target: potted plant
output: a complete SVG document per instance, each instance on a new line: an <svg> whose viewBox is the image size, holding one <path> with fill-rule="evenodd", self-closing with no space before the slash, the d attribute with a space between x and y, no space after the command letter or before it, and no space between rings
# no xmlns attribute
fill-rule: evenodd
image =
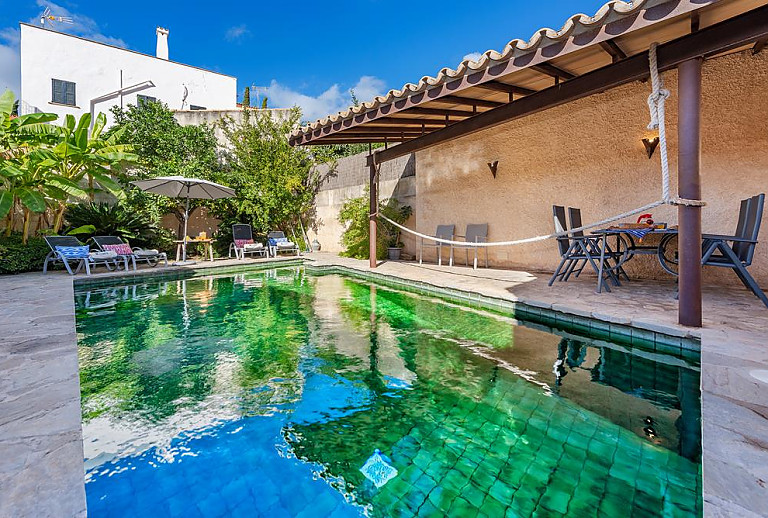
<svg viewBox="0 0 768 518"><path fill-rule="evenodd" d="M403 248L403 244L400 240L401 232L399 228L385 220L381 219L380 226L384 243L387 248L387 256L389 260L399 260ZM382 202L379 210L385 216L401 225L405 223L412 214L412 210L410 206L401 206L397 200L389 199L386 203Z"/></svg>

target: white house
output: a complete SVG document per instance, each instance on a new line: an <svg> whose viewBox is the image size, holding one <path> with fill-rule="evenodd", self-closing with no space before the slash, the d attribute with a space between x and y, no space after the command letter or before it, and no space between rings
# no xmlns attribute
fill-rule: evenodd
<svg viewBox="0 0 768 518"><path fill-rule="evenodd" d="M54 112L62 119L67 114L73 114L77 119L82 114L104 112L111 123L110 108L116 105L122 107L140 102L145 99L162 101L174 110L236 110L237 85L235 77L171 61L168 57L168 30L157 27L157 54L152 56L28 24L21 23L21 113Z"/></svg>

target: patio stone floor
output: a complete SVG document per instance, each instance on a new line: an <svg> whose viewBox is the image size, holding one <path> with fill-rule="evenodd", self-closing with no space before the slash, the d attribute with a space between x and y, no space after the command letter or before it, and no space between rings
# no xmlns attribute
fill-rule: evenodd
<svg viewBox="0 0 768 518"><path fill-rule="evenodd" d="M586 276L549 287L547 273L441 266L403 262L385 262L372 271L366 262L322 253L306 256L307 264L319 269L337 268L405 283L436 286L513 304L521 303L575 318L586 317L650 332L701 341L702 403L704 470L704 516L768 516L768 386L751 375L768 369L768 310L746 290L735 288L708 287L704 295L704 328L692 329L676 325L677 311L673 282L633 281L609 293L595 294L595 278ZM85 516L76 337L74 323L73 278L60 271L46 276L36 273L0 277L0 392L0 516ZM144 267L129 277L189 270L203 276L208 268L253 265L272 261L258 260L221 260L188 266L151 269ZM88 281L127 275L123 272L99 272ZM87 280L80 274L74 280L79 283Z"/></svg>

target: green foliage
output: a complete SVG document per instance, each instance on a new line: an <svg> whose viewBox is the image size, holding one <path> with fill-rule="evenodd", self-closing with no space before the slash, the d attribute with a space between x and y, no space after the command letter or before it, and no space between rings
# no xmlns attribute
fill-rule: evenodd
<svg viewBox="0 0 768 518"><path fill-rule="evenodd" d="M112 110L116 123L108 132L119 134L118 141L125 143L131 143L138 158L136 166L131 172L131 179L142 179L160 176L183 176L210 180L214 180L215 172L220 168L217 155L217 143L212 127L207 125L181 126L166 105L159 102L143 102L139 106L129 105L126 110L116 107ZM126 192L125 206L148 216L157 223L164 214L174 214L181 222L184 211L179 200L142 191L131 187ZM192 200L190 204L191 209L210 203L200 200Z"/></svg>
<svg viewBox="0 0 768 518"><path fill-rule="evenodd" d="M250 87L245 87L243 96L242 101L241 105L245 108L251 107L250 106Z"/></svg>
<svg viewBox="0 0 768 518"><path fill-rule="evenodd" d="M226 238L232 223L250 223L257 235L265 235L269 230L282 229L289 237L293 228L298 232L299 227L310 221L314 198L323 179L317 172L317 165L328 160L326 155L311 152L304 148L291 147L286 137L300 120L300 112L295 109L286 117L278 117L268 112L255 112L241 123L228 119L222 121L221 127L230 144L226 157L226 167L217 173L214 181L233 188L237 193L237 197L214 202L211 206L211 213L222 221L217 238L221 246L228 246L229 242Z"/></svg>
<svg viewBox="0 0 768 518"><path fill-rule="evenodd" d="M340 254L343 256L362 259L369 257L369 198L367 194L361 197L348 199L342 206L339 213L339 222L346 227L341 239L345 250ZM385 258L389 247L403 246L399 242L400 233L398 229L382 219L378 219L377 230L377 259ZM405 223L412 213L411 207L401 205L394 199L379 201L379 212L389 218L401 224Z"/></svg>
<svg viewBox="0 0 768 518"><path fill-rule="evenodd" d="M172 248L172 241L165 230L160 228L156 221L150 215L136 211L124 204L90 203L84 203L69 206L65 214L65 219L69 226L67 234L77 230L81 240L85 240L95 235L101 235L118 236L136 246L157 248L167 251Z"/></svg>
<svg viewBox="0 0 768 518"><path fill-rule="evenodd" d="M13 274L41 270L46 256L50 249L42 238L29 238L27 244L24 244L21 234L13 234L7 237L0 237L0 274Z"/></svg>
<svg viewBox="0 0 768 518"><path fill-rule="evenodd" d="M119 198L123 192L114 178L122 165L137 158L130 151L130 146L116 142L117 134L107 138L101 134L107 121L104 114L99 114L93 122L90 114L84 114L77 122L72 115L67 115L62 126L50 125L57 115L44 113L14 116L15 102L12 92L6 91L0 98L0 218L6 218L6 237L13 231L15 214L23 214L22 239L25 243L29 235L31 213L55 212L53 232L59 231L63 213L70 199L92 197L97 190L106 190Z"/></svg>

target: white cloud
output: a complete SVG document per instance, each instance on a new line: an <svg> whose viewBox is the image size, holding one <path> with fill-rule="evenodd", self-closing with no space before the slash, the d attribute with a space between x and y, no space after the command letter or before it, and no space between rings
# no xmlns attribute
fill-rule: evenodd
<svg viewBox="0 0 768 518"><path fill-rule="evenodd" d="M14 28L5 28L0 31L0 93L10 88L18 98L20 94L20 67L19 44L19 30Z"/></svg>
<svg viewBox="0 0 768 518"><path fill-rule="evenodd" d="M463 56L462 60L464 60L479 61L482 56L482 53L478 52L472 52Z"/></svg>
<svg viewBox="0 0 768 518"><path fill-rule="evenodd" d="M342 89L338 84L334 84L318 96L310 96L296 91L273 80L266 91L270 106L286 108L296 106L302 109L302 119L312 121L348 109L352 104L351 96L348 88ZM385 84L381 79L371 76L362 76L355 85L351 87L360 102L371 101L375 96L384 94Z"/></svg>
<svg viewBox="0 0 768 518"><path fill-rule="evenodd" d="M225 36L226 41L239 41L249 36L250 32L245 24L240 25L231 27L226 31Z"/></svg>
<svg viewBox="0 0 768 518"><path fill-rule="evenodd" d="M127 48L127 44L122 39L109 36L104 34L96 21L88 16L72 12L66 8L46 0L37 0L37 5L41 11L47 7L49 7L53 16L71 17L73 24L57 22L46 26L51 29L60 32L71 34L99 42L124 48ZM29 24L40 24L39 16L29 20Z"/></svg>

